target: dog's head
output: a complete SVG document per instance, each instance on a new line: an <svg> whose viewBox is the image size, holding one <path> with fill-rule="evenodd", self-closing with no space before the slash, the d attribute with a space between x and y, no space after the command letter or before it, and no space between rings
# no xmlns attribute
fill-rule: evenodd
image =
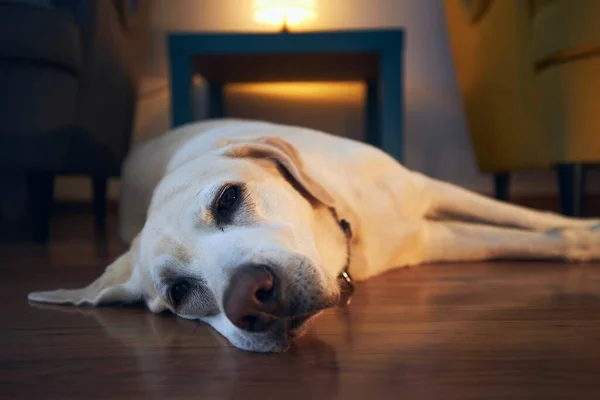
<svg viewBox="0 0 600 400"><path fill-rule="evenodd" d="M263 352L277 352L287 349L292 337L300 332L309 318L339 301L340 291L336 278L346 263L347 240L330 210L335 207L333 197L317 178L306 171L296 149L287 142L277 138L259 138L248 141L220 143L217 149L201 157L191 157L169 172L155 190L145 226L133 242L129 250L108 267L98 279L85 288L32 293L29 297L33 301L92 306L143 301L153 313L168 310L184 318L206 321L238 348Z"/></svg>

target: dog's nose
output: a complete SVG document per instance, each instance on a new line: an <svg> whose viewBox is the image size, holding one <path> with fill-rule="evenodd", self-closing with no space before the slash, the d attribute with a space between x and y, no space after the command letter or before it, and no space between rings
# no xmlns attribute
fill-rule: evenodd
<svg viewBox="0 0 600 400"><path fill-rule="evenodd" d="M277 320L274 315L280 305L282 294L279 280L270 268L263 266L250 266L239 269L232 277L224 298L224 307L226 316L237 328L252 332L259 332L266 331Z"/></svg>

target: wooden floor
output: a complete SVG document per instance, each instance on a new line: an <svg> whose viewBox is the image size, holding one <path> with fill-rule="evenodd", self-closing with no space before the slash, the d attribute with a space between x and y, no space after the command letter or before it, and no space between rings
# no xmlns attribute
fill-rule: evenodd
<svg viewBox="0 0 600 400"><path fill-rule="evenodd" d="M123 248L113 239L106 243L93 242L91 216L71 214L55 218L52 242L47 249L28 245L4 244L0 249L0 399L134 398L315 399L595 399L600 398L600 265L563 265L544 263L509 263L425 266L397 271L359 285L354 299L348 310L332 310L315 320L311 329L288 353L277 355L250 354L234 349L208 326L178 319L167 314L156 316L142 309L98 309L39 306L26 301L27 291L83 284L96 276ZM114 238L114 218L109 231Z"/></svg>

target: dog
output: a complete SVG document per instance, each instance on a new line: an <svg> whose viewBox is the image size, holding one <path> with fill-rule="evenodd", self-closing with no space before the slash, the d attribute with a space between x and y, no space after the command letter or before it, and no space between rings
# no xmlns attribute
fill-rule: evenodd
<svg viewBox="0 0 600 400"><path fill-rule="evenodd" d="M600 259L600 220L570 218L500 202L408 169L382 151L367 144L300 127L251 120L223 119L187 124L137 146L126 159L123 169L118 233L130 249L108 266L102 275L86 287L29 293L28 298L33 302L95 306L143 302L152 313L170 311L180 317L207 322L237 348L255 352L284 352L314 316L323 310L347 302L355 281L364 280L395 268L431 263L516 259L586 262Z"/></svg>

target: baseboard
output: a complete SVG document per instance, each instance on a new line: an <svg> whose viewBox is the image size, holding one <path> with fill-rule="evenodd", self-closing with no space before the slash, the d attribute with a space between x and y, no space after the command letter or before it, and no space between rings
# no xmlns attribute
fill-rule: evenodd
<svg viewBox="0 0 600 400"><path fill-rule="evenodd" d="M556 196L520 196L510 200L512 203L540 210L551 211L560 213L560 199ZM585 196L583 216L586 217L600 217L600 195L594 194Z"/></svg>
<svg viewBox="0 0 600 400"><path fill-rule="evenodd" d="M93 213L93 207L91 202L78 200L64 200L56 201L55 199L54 207L53 211L58 212L64 212L87 213ZM107 203L107 213L114 214L118 213L119 205L117 200L109 200Z"/></svg>
<svg viewBox="0 0 600 400"><path fill-rule="evenodd" d="M514 196L510 199L510 203L546 211L560 212L560 202L558 196L548 195L527 195L525 196ZM61 201L55 203L55 211L63 211L80 212L93 213L92 203L78 201ZM586 196L584 207L584 216L591 217L600 217L600 194L591 194ZM112 200L108 202L108 212L114 214L118 213L118 201Z"/></svg>
<svg viewBox="0 0 600 400"><path fill-rule="evenodd" d="M559 199L555 196L516 196L511 199L511 203L545 211L560 212L560 204ZM0 243L7 241L11 242L15 240L19 241L24 240L28 242L30 235L28 222L18 221L0 221ZM90 216L90 230L92 225L91 215L93 214L93 208L91 202L79 201L56 201L53 210L54 217L64 214L85 214ZM589 217L600 218L600 195L588 195L585 202L584 217ZM119 208L117 201L109 201L107 207L109 218L114 223Z"/></svg>

